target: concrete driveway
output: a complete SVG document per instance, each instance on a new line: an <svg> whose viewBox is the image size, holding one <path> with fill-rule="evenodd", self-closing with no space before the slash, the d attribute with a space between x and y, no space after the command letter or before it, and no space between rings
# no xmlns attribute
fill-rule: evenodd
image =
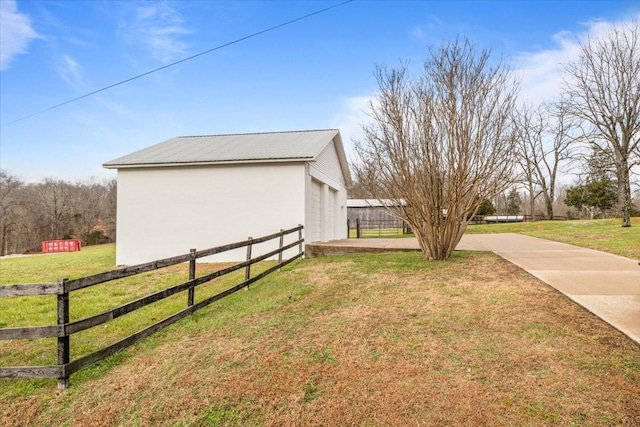
<svg viewBox="0 0 640 427"><path fill-rule="evenodd" d="M507 234L465 235L456 250L476 250L491 251L523 269L556 289L618 329L640 345L640 266L638 261L594 250L582 248L571 245L518 234L508 233Z"/></svg>
<svg viewBox="0 0 640 427"><path fill-rule="evenodd" d="M455 250L467 250L490 251L518 266L549 285L553 287L607 322L640 344L640 266L638 261L594 250L582 248L571 245L513 233L489 234L465 235ZM397 238L395 239L352 239L307 245L306 254L310 256L363 252L375 252L401 250L419 250L417 240L410 238Z"/></svg>

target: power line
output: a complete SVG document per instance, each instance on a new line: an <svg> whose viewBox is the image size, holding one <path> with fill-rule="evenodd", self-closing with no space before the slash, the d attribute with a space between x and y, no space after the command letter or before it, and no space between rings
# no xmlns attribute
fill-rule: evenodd
<svg viewBox="0 0 640 427"><path fill-rule="evenodd" d="M32 117L82 99L118 86L168 68L204 55L241 42L294 23L322 13L349 3L354 0L346 0L341 3L322 9L274 26L268 28L207 50L182 59L135 76L107 86L102 88L58 104L40 111L36 112L1 125L2 127L10 125Z"/></svg>

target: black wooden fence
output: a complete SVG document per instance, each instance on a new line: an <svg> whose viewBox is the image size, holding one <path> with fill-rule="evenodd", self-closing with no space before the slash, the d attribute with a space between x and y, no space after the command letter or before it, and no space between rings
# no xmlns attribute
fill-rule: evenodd
<svg viewBox="0 0 640 427"><path fill-rule="evenodd" d="M399 219L367 220L356 218L358 219L352 220L347 220L348 234L349 238L380 237L391 237L401 235L410 234L412 229L403 221Z"/></svg>
<svg viewBox="0 0 640 427"><path fill-rule="evenodd" d="M69 375L106 358L206 306L250 285L304 255L302 231L303 225L262 237L197 251L193 248L190 253L137 265L113 270L72 280L61 279L54 283L24 284L6 285L0 286L0 297L43 295L57 295L57 325L0 329L0 340L44 338L57 338L58 365L0 367L0 378L58 378L58 389L63 390L69 386ZM111 281L187 262L189 262L189 279L185 282L162 290L96 315L71 322L69 316L70 294L75 291ZM70 359L70 335L95 327L153 303L187 290L187 304L186 308L119 341L93 353L72 361ZM196 278L196 260L201 258L244 247L248 248L246 260L231 266ZM243 282L194 304L196 287L212 280L243 268L246 270ZM252 246L269 240L279 239L279 248L252 259ZM251 277L251 265L278 255L277 264L258 274ZM298 245L298 253L283 261L283 253ZM285 236L297 232L297 240L285 245Z"/></svg>

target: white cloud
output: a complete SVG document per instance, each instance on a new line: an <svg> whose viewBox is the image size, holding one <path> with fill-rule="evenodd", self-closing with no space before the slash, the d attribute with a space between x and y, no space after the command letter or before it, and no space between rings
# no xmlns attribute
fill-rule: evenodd
<svg viewBox="0 0 640 427"><path fill-rule="evenodd" d="M82 84L82 69L81 65L76 62L73 58L68 55L63 55L60 62L57 67L59 75L65 82L71 86L77 86Z"/></svg>
<svg viewBox="0 0 640 427"><path fill-rule="evenodd" d="M590 39L595 39L605 36L616 23L601 21L592 21L585 24L585 31L579 32L563 31L552 35L553 47L535 52L522 52L516 55L512 64L516 75L521 80L521 93L522 97L536 103L557 99L562 90L563 71L563 65L578 60L580 52L580 43ZM635 19L640 18L638 14Z"/></svg>
<svg viewBox="0 0 640 427"><path fill-rule="evenodd" d="M30 18L26 15L18 12L15 0L2 0L0 3L0 71L7 69L16 55L26 53L28 45L33 39L38 38L38 35L31 25Z"/></svg>
<svg viewBox="0 0 640 427"><path fill-rule="evenodd" d="M376 99L374 95L358 96L345 98L341 100L341 106L338 112L334 116L332 120L332 127L339 129L341 134L347 156L350 161L354 159L353 142L362 138L362 126L371 120L367 113L369 109L370 102L375 102Z"/></svg>
<svg viewBox="0 0 640 427"><path fill-rule="evenodd" d="M153 56L166 64L187 54L187 46L179 37L193 33L193 31L184 25L184 20L179 12L165 2L145 3L135 8L135 17L127 22L120 25L122 33L127 41L133 44L140 44L150 49Z"/></svg>

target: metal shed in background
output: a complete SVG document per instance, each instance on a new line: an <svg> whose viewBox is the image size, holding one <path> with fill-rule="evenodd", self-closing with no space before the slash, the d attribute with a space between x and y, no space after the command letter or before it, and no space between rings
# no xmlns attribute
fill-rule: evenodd
<svg viewBox="0 0 640 427"><path fill-rule="evenodd" d="M388 210L385 206L390 206L398 203L399 202L374 199L347 199L347 216L350 221L354 221L358 219L362 221L386 221L397 220L397 218L390 214ZM404 205L404 201L400 200L399 204Z"/></svg>
<svg viewBox="0 0 640 427"><path fill-rule="evenodd" d="M410 231L406 223L392 215L386 207L398 205L403 206L407 203L403 200L354 199L347 199L347 210L348 226L350 233L350 237L361 237L363 230L377 230L377 235L385 235L404 234ZM350 232L355 229L355 233ZM366 234L371 235L371 232Z"/></svg>

